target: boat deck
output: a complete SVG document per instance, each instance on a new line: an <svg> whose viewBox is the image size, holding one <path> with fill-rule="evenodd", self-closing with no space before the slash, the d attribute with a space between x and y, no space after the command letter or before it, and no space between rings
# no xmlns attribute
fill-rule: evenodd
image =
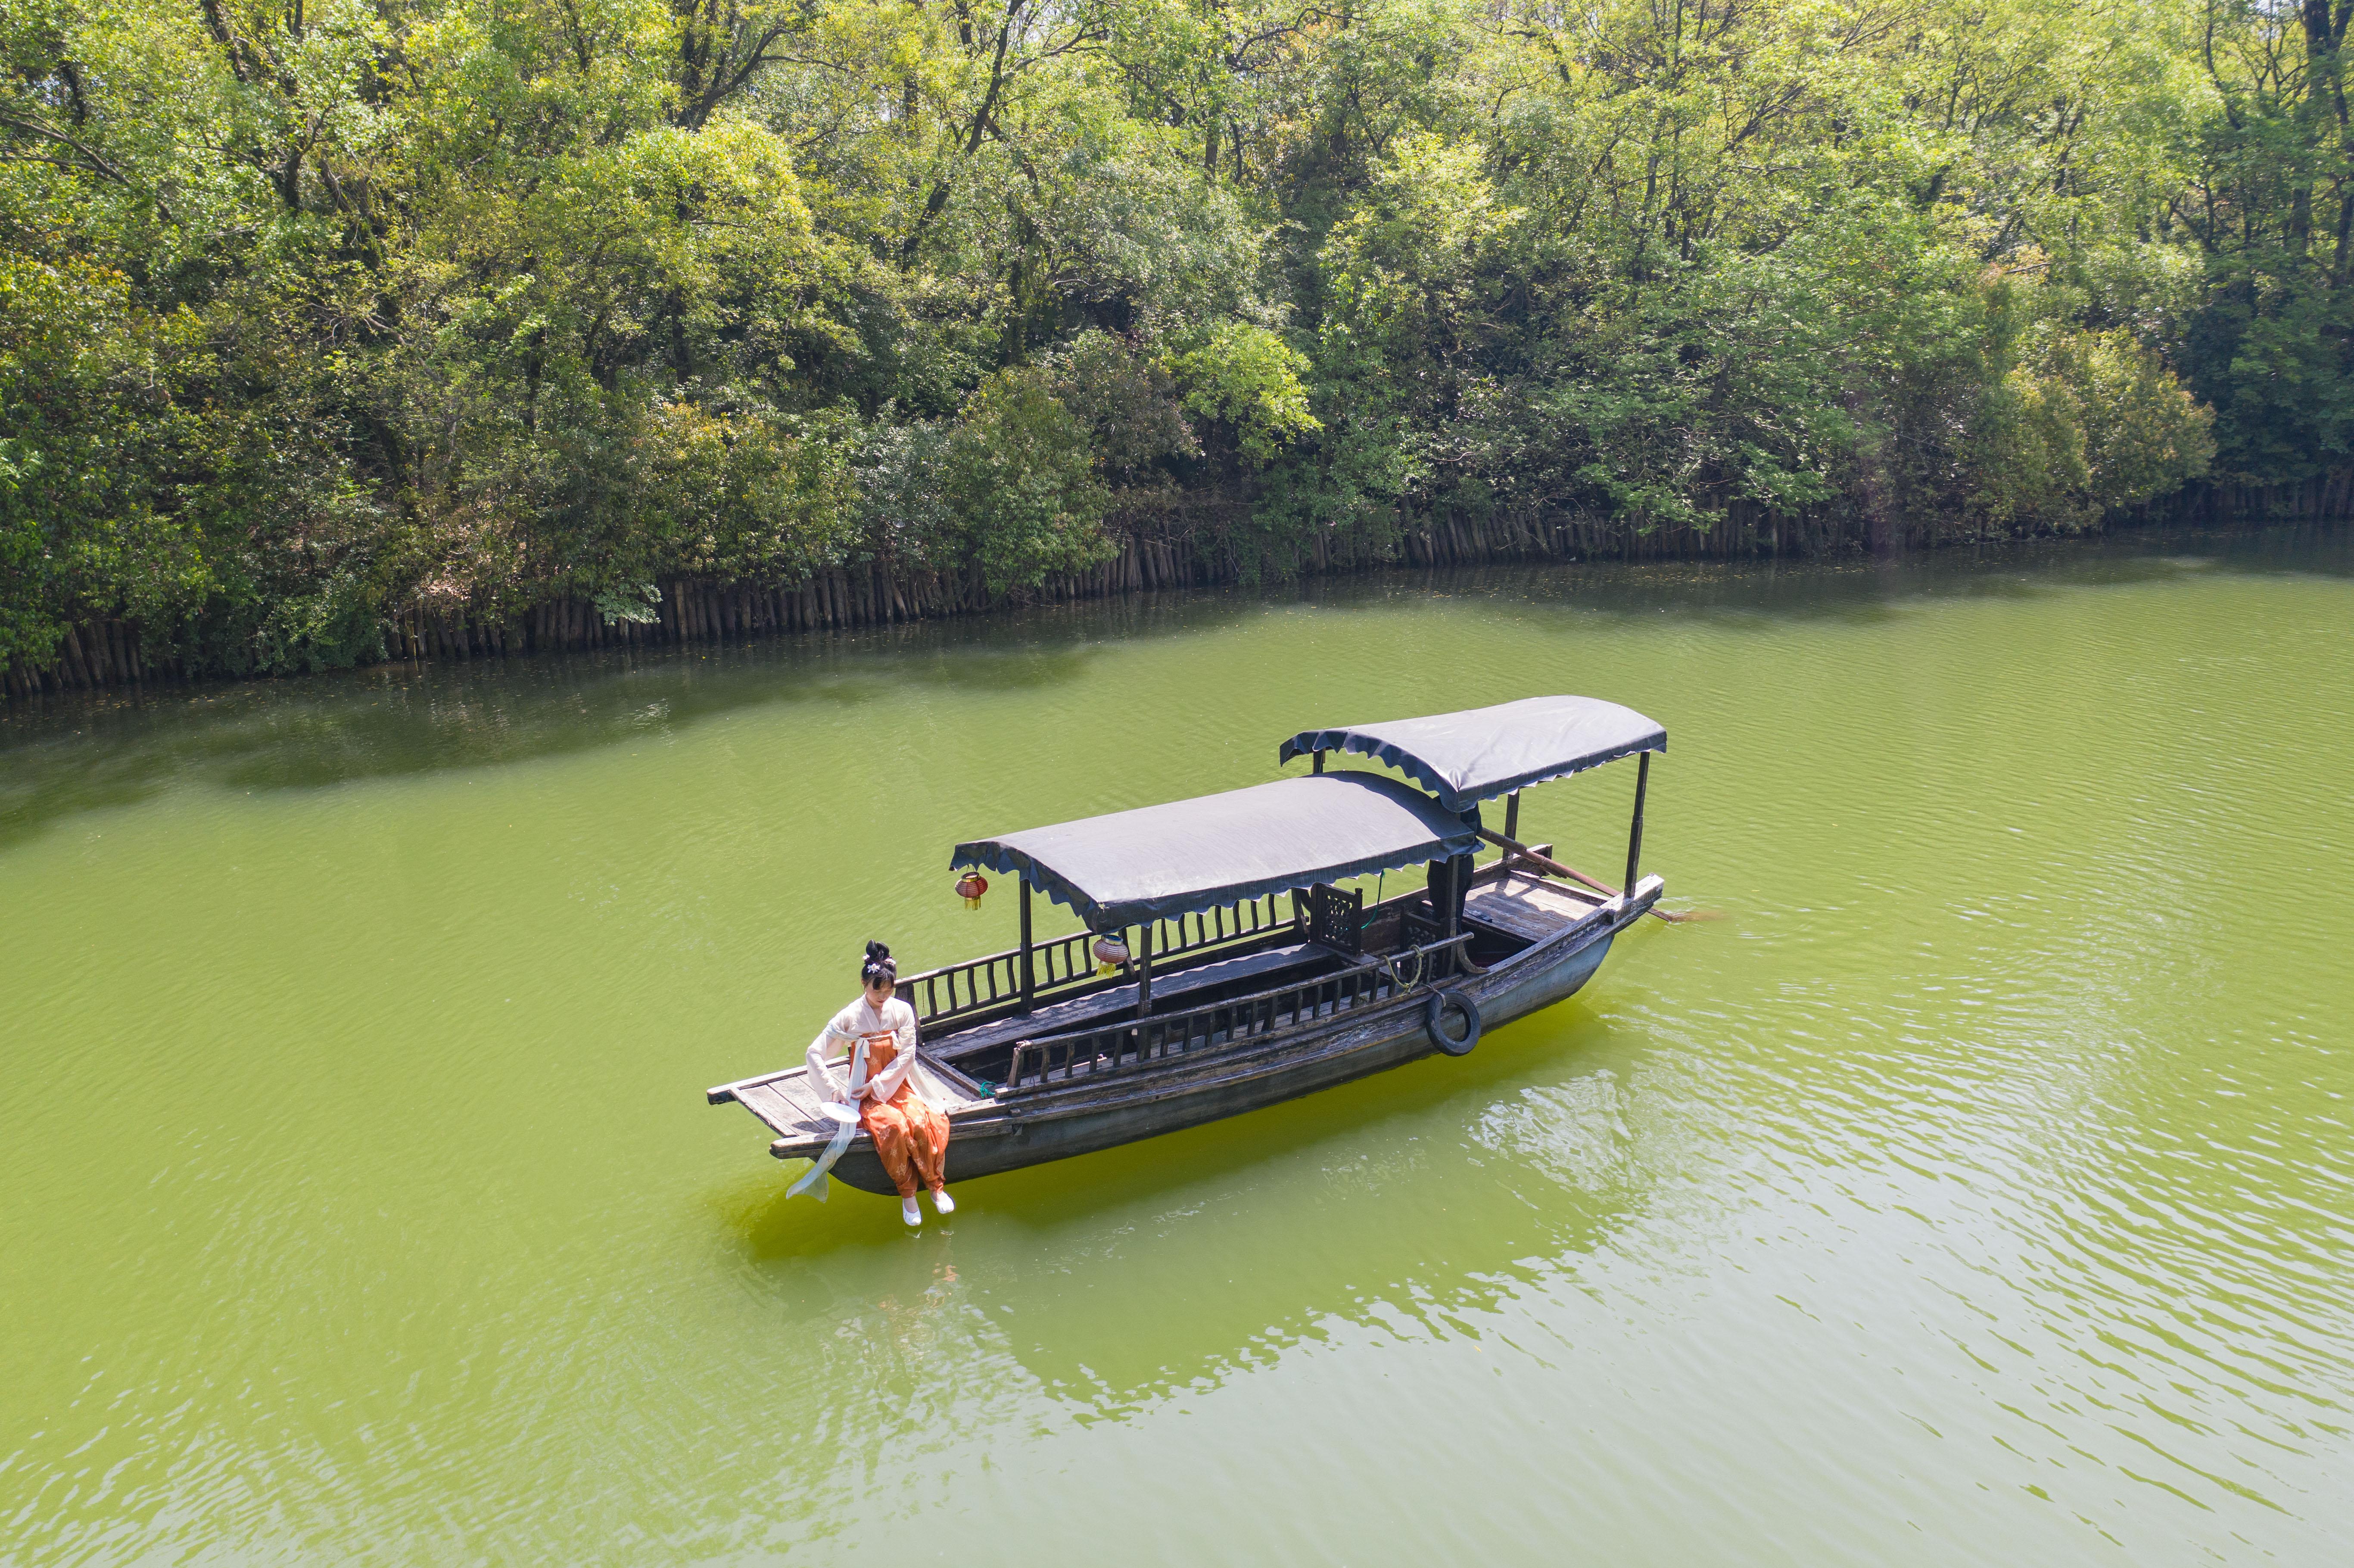
<svg viewBox="0 0 2354 1568"><path fill-rule="evenodd" d="M1592 914L1604 901L1602 896L1515 868L1497 880L1474 885L1465 900L1466 918L1530 942L1541 941Z"/></svg>
<svg viewBox="0 0 2354 1568"><path fill-rule="evenodd" d="M806 1082L806 1068L797 1068L775 1078L737 1087L732 1097L779 1137L797 1139L830 1137L836 1124L818 1112L817 1102L822 1097L811 1093Z"/></svg>

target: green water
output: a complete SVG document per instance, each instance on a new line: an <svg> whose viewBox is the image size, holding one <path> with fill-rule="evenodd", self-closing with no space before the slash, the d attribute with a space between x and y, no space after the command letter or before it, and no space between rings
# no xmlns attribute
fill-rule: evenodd
<svg viewBox="0 0 2354 1568"><path fill-rule="evenodd" d="M1543 571L1168 600L655 660L395 671L7 715L0 732L0 1549L8 1563L599 1562L2012 1563L2328 1563L2354 1552L2354 550L2331 539L2176 539L1879 567ZM794 1060L877 935L918 966L1007 945L1013 902L961 908L945 863L954 839L1265 779L1293 729L1563 691L1606 694L1663 720L1644 863L1722 921L1633 933L1585 994L1445 1059L1150 1144L965 1185L954 1221L906 1236L887 1200L792 1201L750 1118L702 1104L704 1086ZM1615 768L1531 795L1522 828L1600 872L1617 867L1630 772Z"/></svg>

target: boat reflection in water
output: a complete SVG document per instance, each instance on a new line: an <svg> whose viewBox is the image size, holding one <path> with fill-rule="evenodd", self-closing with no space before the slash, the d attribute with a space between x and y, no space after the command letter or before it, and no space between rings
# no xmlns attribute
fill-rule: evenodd
<svg viewBox="0 0 2354 1568"><path fill-rule="evenodd" d="M1665 729L1633 710L1591 698L1552 695L1432 717L1300 732L1280 745L1278 762L1310 757L1311 773L1227 792L958 844L950 863L1020 878L1021 943L1008 951L905 978L898 992L917 1009L923 1058L952 1090L949 1176L959 1181L1128 1143L1292 1098L1437 1053L1468 1054L1483 1031L1570 997L1596 972L1617 934L1657 905L1662 880L1638 874L1649 754L1666 749ZM1623 891L1588 879L1515 840L1520 791L1629 757L1638 768ZM828 1097L799 1065L708 1089L710 1103L740 1103L769 1128L778 1159L818 1159L838 1128L818 1107ZM1426 887L1369 906L1334 883L1421 863L1429 869ZM863 1131L832 1167L832 1175L870 1192L896 1191ZM1072 908L1087 929L1039 943L1031 936L1034 892ZM1366 771L1325 771L1330 753L1367 756L1413 782ZM1104 936L1124 943L1129 959L1099 975L1089 950ZM1482 826L1479 803L1507 800L1503 832ZM1500 860L1476 863L1483 841L1501 847Z"/></svg>
<svg viewBox="0 0 2354 1568"><path fill-rule="evenodd" d="M1488 1340L1524 1297L1566 1287L1658 1206L1638 1144L1659 1132L1655 1111L1628 1092L1649 1042L1583 1009L1562 1008L1502 1049L1409 1069L1409 1092L1364 1079L1263 1117L1234 1118L1089 1160L1083 1181L1051 1165L997 1178L922 1246L784 1196L781 1183L732 1188L729 1218L761 1317L822 1355L826 1372L871 1381L885 1408L938 1399L943 1377L976 1405L1024 1390L1086 1419L1114 1417L1219 1387L1310 1342ZM1312 1206L1313 1224L1303 1231L1292 1206ZM1204 1236L1213 1237L1217 1266L1204 1267Z"/></svg>

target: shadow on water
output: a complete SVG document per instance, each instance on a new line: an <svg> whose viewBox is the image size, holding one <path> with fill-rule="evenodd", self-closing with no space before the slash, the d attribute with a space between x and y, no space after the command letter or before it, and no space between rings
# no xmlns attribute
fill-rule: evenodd
<svg viewBox="0 0 2354 1568"><path fill-rule="evenodd" d="M0 848L75 813L136 803L178 784L280 791L525 761L625 743L753 706L789 702L854 706L908 684L990 692L1034 690L1076 682L1107 645L1228 629L1275 605L1356 609L1459 598L1616 620L1663 615L1736 620L1878 620L1922 599L2031 596L2097 587L2160 583L2209 572L2354 576L2354 533L2288 527L2241 534L2152 531L2105 539L1954 548L1892 560L1520 565L1327 578L1276 590L1195 590L1048 608L984 619L796 636L735 648L541 656L470 664L389 665L331 675L37 699L0 710Z"/></svg>
<svg viewBox="0 0 2354 1568"><path fill-rule="evenodd" d="M1016 616L796 637L740 646L636 653L549 655L468 663L386 665L344 673L221 685L83 695L23 705L0 722L0 846L23 840L72 813L136 803L175 785L280 790L522 762L593 750L764 705L792 703L854 707L912 684L993 693L1037 690L1076 682L1107 642L1210 630L1241 619L1249 606L1231 595L1198 594L1038 610Z"/></svg>
<svg viewBox="0 0 2354 1568"><path fill-rule="evenodd" d="M892 1201L838 1188L826 1205L783 1195L805 1166L797 1161L765 1182L733 1184L710 1201L753 1286L783 1322L806 1328L957 1280L960 1303L988 1299L999 1346L1040 1388L1096 1415L1117 1414L1181 1391L1204 1389L1343 1323L1390 1333L1446 1335L1449 1319L1491 1313L1539 1275L1604 1248L1645 1207L1646 1181L1624 1149L1594 1148L1574 1161L1538 1160L1494 1135L1495 1125L1534 1102L1606 1096L1632 1071L1630 1044L1577 1002L1500 1032L1469 1060L1434 1058L1293 1102L1133 1145L976 1181L960 1188L956 1224L899 1234ZM1164 1245L1182 1227L1214 1226L1224 1267L1200 1268L1205 1248ZM1613 1116L1585 1122L1576 1136L1598 1146L1624 1138Z"/></svg>

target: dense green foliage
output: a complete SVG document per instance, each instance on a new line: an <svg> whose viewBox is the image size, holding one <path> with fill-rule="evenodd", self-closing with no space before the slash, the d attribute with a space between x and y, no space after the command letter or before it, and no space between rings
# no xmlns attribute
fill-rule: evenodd
<svg viewBox="0 0 2354 1568"><path fill-rule="evenodd" d="M1738 515L1826 516L1882 540L2075 529L2209 471L2275 482L2344 462L2353 430L2354 176L2339 53L2350 0L1607 0L1578 9L1487 0L16 0L0 28L0 662L38 657L77 615L133 616L153 641L227 669L312 667L373 656L387 616L415 602L498 617L559 592L642 615L650 581L675 572L776 583L844 560L976 574L1002 591L1103 559L1121 529L1210 526L1250 569L1290 570L1315 543L1368 559L1421 522L1578 510L1626 532L1713 528Z"/></svg>

